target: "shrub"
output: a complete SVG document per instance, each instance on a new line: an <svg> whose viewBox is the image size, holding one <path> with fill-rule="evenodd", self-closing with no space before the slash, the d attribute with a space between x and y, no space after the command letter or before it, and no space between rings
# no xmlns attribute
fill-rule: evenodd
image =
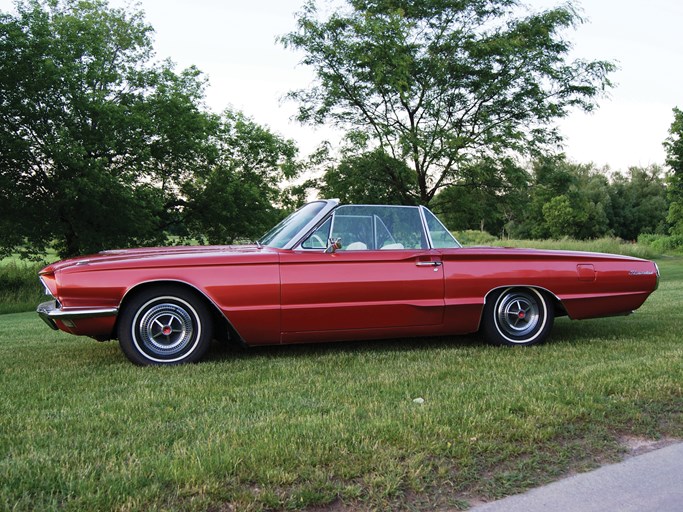
<svg viewBox="0 0 683 512"><path fill-rule="evenodd" d="M683 235L673 235L669 236L652 234L641 234L638 238L638 243L649 247L654 251L660 253L671 252L675 252L683 250Z"/></svg>
<svg viewBox="0 0 683 512"><path fill-rule="evenodd" d="M38 278L38 271L45 265L42 263L35 263L19 262L14 259L0 264L0 314L29 311L35 308L39 302L45 300L42 287Z"/></svg>
<svg viewBox="0 0 683 512"><path fill-rule="evenodd" d="M453 234L460 243L465 246L490 245L494 245L498 239L494 236L485 231L473 230L464 230L462 231L454 231Z"/></svg>

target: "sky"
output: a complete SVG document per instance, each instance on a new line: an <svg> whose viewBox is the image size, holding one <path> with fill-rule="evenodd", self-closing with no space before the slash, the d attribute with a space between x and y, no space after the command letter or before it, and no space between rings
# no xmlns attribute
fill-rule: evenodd
<svg viewBox="0 0 683 512"><path fill-rule="evenodd" d="M565 139L564 152L574 161L610 167L614 171L625 171L630 167L664 163L665 155L662 145L673 119L672 109L677 106L683 109L683 38L679 32L683 16L683 2L678 0L584 0L573 2L587 22L565 36L575 44L571 58L615 61L620 69L610 77L617 84L595 113L574 112L557 123ZM237 109L286 138L294 139L305 156L322 141L336 138L336 131L323 127L304 127L292 119L297 105L282 98L288 91L306 87L313 82L313 71L300 64L302 55L286 49L276 42L276 37L295 29L295 14L306 0L140 0L140 6L155 31L155 47L158 59L171 58L181 69L194 64L208 76L207 105L217 113L228 107ZM526 0L531 11L557 6L562 0ZM0 0L0 11L12 11L12 0ZM109 0L112 6L126 6L126 0ZM318 0L319 5L333 0Z"/></svg>

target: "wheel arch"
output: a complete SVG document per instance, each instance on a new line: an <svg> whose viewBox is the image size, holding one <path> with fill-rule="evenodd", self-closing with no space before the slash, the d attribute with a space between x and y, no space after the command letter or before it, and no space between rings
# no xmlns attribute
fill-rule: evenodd
<svg viewBox="0 0 683 512"><path fill-rule="evenodd" d="M193 293L206 305L211 313L215 329L216 334L226 334L229 339L235 338L242 339L230 321L219 307L203 290L196 286L185 281L172 279L162 279L141 282L134 285L125 292L119 304L119 312L125 308L127 303L131 301L134 297L143 292L157 287L168 286L174 286L184 289ZM112 332L116 333L118 326L118 316Z"/></svg>
<svg viewBox="0 0 683 512"><path fill-rule="evenodd" d="M484 295L484 302L481 309L478 328L481 328L482 321L485 307L491 296L495 293L501 290L520 288L525 289L533 289L540 292L548 298L550 303L553 307L554 317L562 316L566 316L567 312L560 298L556 294L544 287L536 285L524 284L507 284L492 288Z"/></svg>

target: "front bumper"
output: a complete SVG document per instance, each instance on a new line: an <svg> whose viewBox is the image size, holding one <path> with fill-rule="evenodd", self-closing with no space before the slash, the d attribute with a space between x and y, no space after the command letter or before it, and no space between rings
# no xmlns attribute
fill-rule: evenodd
<svg viewBox="0 0 683 512"><path fill-rule="evenodd" d="M63 309L56 299L39 304L36 310L41 319L52 329L59 330L55 320L66 321L81 319L99 318L103 317L116 316L118 312L118 308L75 308Z"/></svg>

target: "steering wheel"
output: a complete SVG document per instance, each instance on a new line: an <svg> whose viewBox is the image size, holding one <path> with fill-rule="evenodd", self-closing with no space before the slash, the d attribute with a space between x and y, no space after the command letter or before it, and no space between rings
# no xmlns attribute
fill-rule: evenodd
<svg viewBox="0 0 683 512"><path fill-rule="evenodd" d="M310 238L310 239L315 240L315 248L326 248L327 246L324 242L321 237L316 234L312 234Z"/></svg>

